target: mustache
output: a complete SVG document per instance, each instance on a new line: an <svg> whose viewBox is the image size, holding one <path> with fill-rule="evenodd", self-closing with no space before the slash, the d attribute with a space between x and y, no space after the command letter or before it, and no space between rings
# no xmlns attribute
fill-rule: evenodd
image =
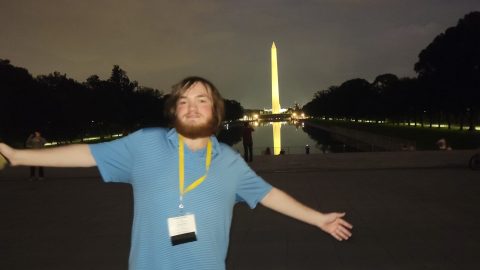
<svg viewBox="0 0 480 270"><path fill-rule="evenodd" d="M197 117L202 115L199 113L189 113L183 116L186 117Z"/></svg>

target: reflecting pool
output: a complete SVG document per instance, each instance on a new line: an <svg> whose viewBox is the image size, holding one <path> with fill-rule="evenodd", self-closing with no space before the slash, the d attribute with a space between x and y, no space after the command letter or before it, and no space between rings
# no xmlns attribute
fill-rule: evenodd
<svg viewBox="0 0 480 270"><path fill-rule="evenodd" d="M351 151L350 149L346 149L346 146L335 141L331 137L327 132L307 126L302 122L252 122L251 125L255 130L252 134L253 140L253 151L254 155L258 155L270 153L275 155L284 154L306 154L307 152L311 154ZM242 132L244 123L228 124L223 132L218 136L220 140L230 145L239 152L243 154Z"/></svg>

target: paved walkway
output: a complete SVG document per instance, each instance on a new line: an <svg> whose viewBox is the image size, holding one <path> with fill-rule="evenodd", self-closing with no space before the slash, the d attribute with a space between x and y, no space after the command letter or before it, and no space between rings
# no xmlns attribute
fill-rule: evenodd
<svg viewBox="0 0 480 270"><path fill-rule="evenodd" d="M474 151L452 151L448 152L404 152L333 154L325 155L256 156L252 167L269 182L287 191L301 201L322 211L342 210L347 212L347 219L354 224L354 235L349 241L339 242L312 227L282 216L262 207L252 211L243 205L237 206L232 227L230 250L227 265L229 270L256 269L478 269L480 265L480 172L467 169L467 160ZM12 168L0 172L0 269L127 269L127 265L132 211L130 186L120 184L102 184L95 169L47 169L48 180L43 182L27 182L28 168Z"/></svg>

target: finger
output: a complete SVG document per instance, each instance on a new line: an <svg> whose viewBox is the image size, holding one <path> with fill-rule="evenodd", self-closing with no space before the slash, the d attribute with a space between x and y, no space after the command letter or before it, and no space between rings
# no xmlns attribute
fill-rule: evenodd
<svg viewBox="0 0 480 270"><path fill-rule="evenodd" d="M339 234L334 232L334 233L331 234L336 240L341 241L343 240L340 236Z"/></svg>
<svg viewBox="0 0 480 270"><path fill-rule="evenodd" d="M352 227L354 226L343 219L338 219L339 224L350 229L354 228Z"/></svg>
<svg viewBox="0 0 480 270"><path fill-rule="evenodd" d="M343 239L347 239L351 237L352 233L346 229L342 227L339 227L337 231L337 232Z"/></svg>
<svg viewBox="0 0 480 270"><path fill-rule="evenodd" d="M340 231L337 231L336 234L338 237L339 238L342 240L348 240L349 238L350 237L346 234Z"/></svg>

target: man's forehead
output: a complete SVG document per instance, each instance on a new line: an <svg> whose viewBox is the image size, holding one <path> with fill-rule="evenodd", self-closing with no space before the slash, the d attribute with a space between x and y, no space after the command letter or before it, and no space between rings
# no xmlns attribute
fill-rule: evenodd
<svg viewBox="0 0 480 270"><path fill-rule="evenodd" d="M190 96L206 96L210 98L212 97L211 90L209 86L201 82L195 82L183 91L183 92L180 96L180 98L184 98Z"/></svg>

